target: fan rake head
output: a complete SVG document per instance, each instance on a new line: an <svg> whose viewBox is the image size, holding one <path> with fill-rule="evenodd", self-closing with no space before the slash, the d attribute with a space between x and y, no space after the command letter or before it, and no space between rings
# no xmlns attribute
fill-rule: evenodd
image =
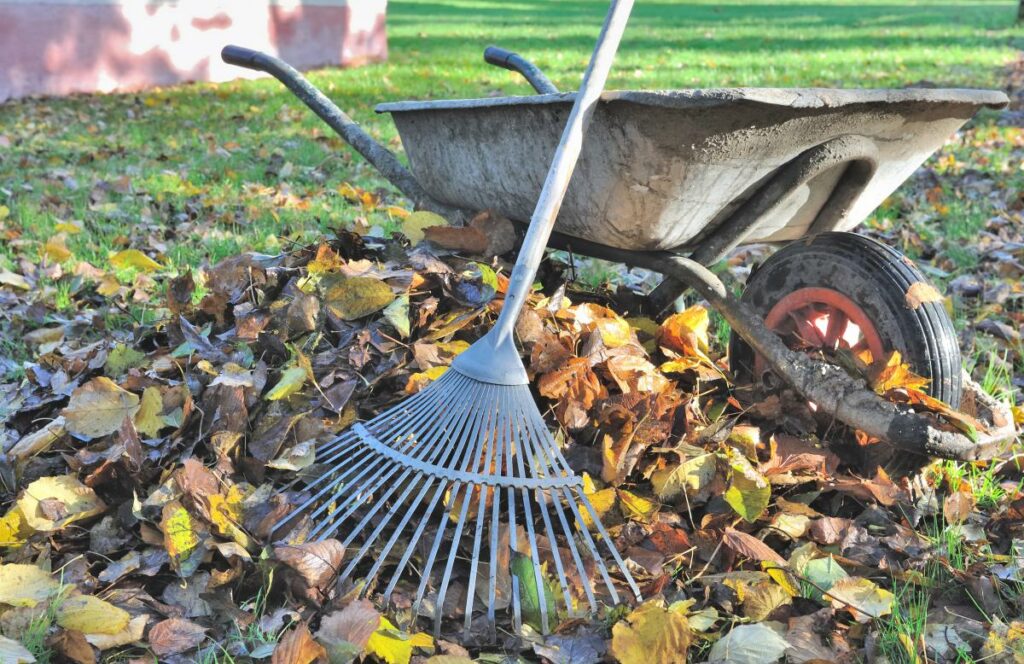
<svg viewBox="0 0 1024 664"><path fill-rule="evenodd" d="M598 516L541 417L527 385L501 385L478 381L453 368L424 390L365 423L356 425L317 451L318 462L331 470L306 484L311 496L277 526L290 522L300 513L305 514L310 529L305 539L339 538L348 550L339 578L365 578L364 593L386 568L391 576L381 596L387 604L417 551L420 574L411 615L416 616L428 592L432 590L435 635L440 633L442 609L461 551L469 554L464 616L467 635L474 617L474 598L486 598L486 620L493 635L499 592L499 568L522 555L530 560L531 579L522 579L511 570L510 603L516 629L522 621L524 583L539 594L540 627L545 634L553 625L549 607L563 604L568 615L579 615L577 591L581 589L591 613L597 610L599 595L590 579L595 568L612 604L621 601L602 552L618 566L629 589L639 600L640 592ZM545 578L542 555L557 578L560 594ZM488 560L486 580L478 573L482 558Z"/></svg>

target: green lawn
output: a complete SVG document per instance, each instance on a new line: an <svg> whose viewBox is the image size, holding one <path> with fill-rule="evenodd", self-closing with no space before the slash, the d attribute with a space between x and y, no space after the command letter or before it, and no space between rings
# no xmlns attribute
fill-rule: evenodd
<svg viewBox="0 0 1024 664"><path fill-rule="evenodd" d="M274 81L215 85L189 85L137 95L85 96L72 99L18 102L0 105L0 131L14 144L0 160L0 203L11 209L0 259L9 268L19 255L35 256L60 222L73 222L85 231L69 235L65 244L74 256L104 269L110 251L129 245L169 261L173 268L192 266L246 249L272 251L282 243L350 220L357 214L336 190L343 181L370 188L385 186ZM926 80L947 85L998 86L1000 68L1014 57L1021 31L1012 28L1014 1L918 2L805 1L730 3L705 0L697 2L638 2L612 81L613 87L650 88L752 85L899 86ZM546 2L467 0L440 2L406 0L389 4L390 63L351 70L315 72L311 78L375 134L397 146L389 119L372 114L373 104L385 100L529 93L529 88L512 73L488 67L481 60L483 46L497 42L535 59L562 88L576 85L603 13L604 0ZM386 213L370 212L370 223L387 223ZM93 190L104 182L117 185L104 192Z"/></svg>

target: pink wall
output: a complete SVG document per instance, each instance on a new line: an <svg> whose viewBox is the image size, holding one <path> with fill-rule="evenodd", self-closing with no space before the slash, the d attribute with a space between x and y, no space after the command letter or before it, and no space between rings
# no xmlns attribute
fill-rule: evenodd
<svg viewBox="0 0 1024 664"><path fill-rule="evenodd" d="M130 90L185 81L221 81L258 74L222 63L218 53L224 45L232 43L276 54L300 69L329 65L350 65L386 59L385 0L0 0L0 101L31 95L60 95L76 92Z"/></svg>

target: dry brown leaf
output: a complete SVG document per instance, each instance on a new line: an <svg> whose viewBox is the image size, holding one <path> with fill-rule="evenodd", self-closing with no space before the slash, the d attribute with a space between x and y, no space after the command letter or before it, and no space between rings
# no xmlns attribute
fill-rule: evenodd
<svg viewBox="0 0 1024 664"><path fill-rule="evenodd" d="M783 566L787 564L786 560L761 540L731 527L726 527L722 540L723 544L735 552L752 560L772 562Z"/></svg>
<svg viewBox="0 0 1024 664"><path fill-rule="evenodd" d="M478 255L484 254L488 247L488 239L485 233L478 228L470 227L431 226L423 229L424 237L431 242L449 250Z"/></svg>
<svg viewBox="0 0 1024 664"><path fill-rule="evenodd" d="M303 579L308 587L321 595L325 594L331 582L340 570L340 566L345 553L345 548L337 539L326 539L320 541L308 542L300 544L279 546L274 549L275 557L296 571Z"/></svg>
<svg viewBox="0 0 1024 664"><path fill-rule="evenodd" d="M74 630L63 630L49 641L49 645L68 660L77 664L94 664L96 660L96 654L82 632ZM0 657L0 662L5 661Z"/></svg>
<svg viewBox="0 0 1024 664"><path fill-rule="evenodd" d="M186 652L199 646L206 638L206 628L186 619L178 618L170 618L158 623L151 628L148 637L149 644L154 653L161 657L165 657L176 654Z"/></svg>
<svg viewBox="0 0 1024 664"><path fill-rule="evenodd" d="M306 623L300 623L297 627L288 632L278 643L274 650L271 660L271 664L310 664L327 660L327 653L323 646L314 641Z"/></svg>
<svg viewBox="0 0 1024 664"><path fill-rule="evenodd" d="M346 606L341 611L337 611L324 617L316 636L318 640L328 643L335 643L342 641L352 644L361 652L365 647L372 634L376 631L380 624L380 614L369 600L363 599L357 599Z"/></svg>
<svg viewBox="0 0 1024 664"><path fill-rule="evenodd" d="M919 281L912 284L906 292L905 297L907 306L915 310L923 304L931 302L943 302L944 298L933 286L926 282Z"/></svg>

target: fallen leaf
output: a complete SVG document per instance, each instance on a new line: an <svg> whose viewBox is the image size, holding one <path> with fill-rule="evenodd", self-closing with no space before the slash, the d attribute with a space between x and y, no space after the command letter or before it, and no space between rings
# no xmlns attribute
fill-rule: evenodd
<svg viewBox="0 0 1024 664"><path fill-rule="evenodd" d="M199 646L206 638L206 628L186 619L180 618L169 618L154 625L150 630L148 637L149 646L158 657L168 657L175 654L186 652Z"/></svg>
<svg viewBox="0 0 1024 664"><path fill-rule="evenodd" d="M659 510L660 505L654 501L648 500L628 491L621 489L617 489L620 507L624 517L643 523L649 523Z"/></svg>
<svg viewBox="0 0 1024 664"><path fill-rule="evenodd" d="M412 245L416 245L424 239L425 235L424 230L431 227L438 226L448 226L447 222L444 218L437 214L429 211L416 211L403 218L401 224L402 232L409 240Z"/></svg>
<svg viewBox="0 0 1024 664"><path fill-rule="evenodd" d="M110 264L116 268L121 269L133 268L140 271L146 273L157 271L165 267L152 259L142 252L136 249L127 249L116 253L110 257Z"/></svg>
<svg viewBox="0 0 1024 664"><path fill-rule="evenodd" d="M125 611L105 601L91 595L80 595L66 598L58 605L56 613L56 622L62 627L83 632L89 634L116 634L129 625L130 615Z"/></svg>
<svg viewBox="0 0 1024 664"><path fill-rule="evenodd" d="M0 604L18 607L33 607L57 594L60 588L59 582L49 573L33 565L27 564L8 564L0 566Z"/></svg>
<svg viewBox="0 0 1024 664"><path fill-rule="evenodd" d="M658 332L657 341L659 345L685 357L705 357L709 347L709 335L710 319L707 309L699 305L694 305L679 313L669 316L662 324Z"/></svg>
<svg viewBox="0 0 1024 664"><path fill-rule="evenodd" d="M672 500L684 494L692 499L702 495L714 479L717 467L717 460L715 454L703 454L686 460L677 466L656 471L651 475L651 481L656 494L659 499L666 501Z"/></svg>
<svg viewBox="0 0 1024 664"><path fill-rule="evenodd" d="M365 599L356 599L340 610L323 617L316 638L327 645L329 651L333 650L333 646L347 644L354 647L356 653L362 652L366 647L370 638L380 625L381 621L381 616L370 601Z"/></svg>
<svg viewBox="0 0 1024 664"><path fill-rule="evenodd" d="M773 664L781 658L789 646L786 640L773 630L762 623L736 626L714 644L709 652L708 664Z"/></svg>
<svg viewBox="0 0 1024 664"><path fill-rule="evenodd" d="M485 253L488 247L488 239L485 233L478 228L469 226L463 227L453 227L445 225L429 227L423 229L425 239L441 247L454 251L477 255L481 255Z"/></svg>
<svg viewBox="0 0 1024 664"><path fill-rule="evenodd" d="M298 366L294 366L283 371L278 381L272 389L267 392L265 398L272 401L284 399L298 392L304 385L307 379L307 371L303 368Z"/></svg>
<svg viewBox="0 0 1024 664"><path fill-rule="evenodd" d="M62 411L68 431L78 436L89 439L107 435L117 431L124 419L134 417L140 406L139 396L122 389L107 377L97 377L75 390L72 395L67 407Z"/></svg>
<svg viewBox="0 0 1024 664"><path fill-rule="evenodd" d="M131 619L125 628L113 634L86 634L85 638L89 643L102 651L130 644L139 642L143 639L143 635L150 616L143 614Z"/></svg>
<svg viewBox="0 0 1024 664"><path fill-rule="evenodd" d="M308 587L322 594L326 593L329 584L340 571L340 566L345 554L345 548L336 538L291 545L278 546L274 550L274 554L277 559L292 568L305 580Z"/></svg>
<svg viewBox="0 0 1024 664"><path fill-rule="evenodd" d="M73 476L43 477L29 485L17 503L19 510L27 525L35 531L50 532L58 530L74 522L102 513L107 507L91 488L86 486Z"/></svg>
<svg viewBox="0 0 1024 664"><path fill-rule="evenodd" d="M382 616L379 627L368 639L366 650L379 658L388 664L409 664L412 654L413 648L433 648L433 639L425 634L418 634L408 635L396 628L387 618Z"/></svg>
<svg viewBox="0 0 1024 664"><path fill-rule="evenodd" d="M838 579L827 591L826 596L836 610L848 610L858 622L866 622L872 619L887 615L891 612L894 595L868 579L857 577Z"/></svg>
<svg viewBox="0 0 1024 664"><path fill-rule="evenodd" d="M615 624L612 630L611 654L622 664L671 664L680 661L680 657L685 657L691 641L691 632L685 615L681 612L665 608L663 600L657 599L645 602L631 612L626 619Z"/></svg>
<svg viewBox="0 0 1024 664"><path fill-rule="evenodd" d="M0 635L0 663L7 664L34 664L36 661L35 657L19 642L6 636Z"/></svg>
<svg viewBox="0 0 1024 664"><path fill-rule="evenodd" d="M754 468L746 458L738 455L733 455L730 460L732 475L730 484L724 495L725 501L746 521L752 523L758 519L767 508L771 497L771 487L767 480Z"/></svg>
<svg viewBox="0 0 1024 664"><path fill-rule="evenodd" d="M159 388L151 386L144 390L139 409L135 415L135 428L149 438L153 438L157 436L160 430L167 426L161 415L163 408L162 396Z"/></svg>
<svg viewBox="0 0 1024 664"><path fill-rule="evenodd" d="M340 319L348 321L356 320L381 310L391 303L396 298L390 286L383 281L374 277L360 276L341 278L327 288L324 295L326 305L330 311Z"/></svg>
<svg viewBox="0 0 1024 664"><path fill-rule="evenodd" d="M905 300L908 307L915 310L923 304L931 302L943 302L944 298L933 286L926 282L922 281L916 281L907 290L905 296Z"/></svg>
<svg viewBox="0 0 1024 664"><path fill-rule="evenodd" d="M327 651L313 639L308 626L303 622L286 634L278 643L274 650L271 660L271 664L309 664L327 659Z"/></svg>
<svg viewBox="0 0 1024 664"><path fill-rule="evenodd" d="M786 560L761 540L753 536L726 526L722 540L723 544L735 552L752 560L773 562L783 566L787 564Z"/></svg>

